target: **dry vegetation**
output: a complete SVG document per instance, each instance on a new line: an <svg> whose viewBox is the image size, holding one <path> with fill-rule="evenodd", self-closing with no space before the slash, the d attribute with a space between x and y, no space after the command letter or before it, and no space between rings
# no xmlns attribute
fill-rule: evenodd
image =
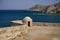
<svg viewBox="0 0 60 40"><path fill-rule="evenodd" d="M60 40L60 27L58 26L53 27L51 24L51 26L47 25L49 26L40 26L42 25L39 26L35 25L37 26L28 27L24 25L19 25L21 26L14 26L2 28L0 28L0 40Z"/></svg>
<svg viewBox="0 0 60 40"><path fill-rule="evenodd" d="M38 22L33 22L33 26L42 26L46 27L44 26L50 27L51 26L56 27L60 27L60 23L50 23Z"/></svg>

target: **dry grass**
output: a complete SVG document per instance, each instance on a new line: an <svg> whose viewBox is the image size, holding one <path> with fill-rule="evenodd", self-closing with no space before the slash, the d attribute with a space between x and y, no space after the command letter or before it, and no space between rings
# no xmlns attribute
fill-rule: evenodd
<svg viewBox="0 0 60 40"><path fill-rule="evenodd" d="M33 26L45 26L50 27L48 26L56 27L60 27L60 23L45 23L41 22L43 23L39 22L33 22Z"/></svg>
<svg viewBox="0 0 60 40"><path fill-rule="evenodd" d="M25 25L21 26L14 26L10 27L0 28L0 40L12 40L16 38L17 36L21 37L19 36L23 35L23 31L25 34L25 31L28 32L24 29L26 29Z"/></svg>
<svg viewBox="0 0 60 40"><path fill-rule="evenodd" d="M56 25L52 26L47 25L49 26L46 25L48 24L39 24L37 25L33 25L32 27L28 27L24 25L22 26L15 26L3 28L0 28L0 40L60 40L60 28L58 23L58 26L54 27ZM39 27L39 25L40 25L40 26ZM24 26L25 26L25 27L24 28ZM27 29L26 30L26 28L27 28ZM24 31L23 32L23 30L24 30Z"/></svg>
<svg viewBox="0 0 60 40"><path fill-rule="evenodd" d="M35 27L32 27L29 29L28 30L29 33L25 36L22 38L25 40L60 40L60 31L59 33L60 27L40 27L42 26L37 27L33 26Z"/></svg>

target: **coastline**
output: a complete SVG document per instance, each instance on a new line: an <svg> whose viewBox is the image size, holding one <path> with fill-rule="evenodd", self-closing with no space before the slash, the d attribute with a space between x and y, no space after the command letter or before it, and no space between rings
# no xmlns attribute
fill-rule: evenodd
<svg viewBox="0 0 60 40"><path fill-rule="evenodd" d="M41 22L33 22L33 25L38 26L51 26L56 27L60 27L60 23L53 23Z"/></svg>

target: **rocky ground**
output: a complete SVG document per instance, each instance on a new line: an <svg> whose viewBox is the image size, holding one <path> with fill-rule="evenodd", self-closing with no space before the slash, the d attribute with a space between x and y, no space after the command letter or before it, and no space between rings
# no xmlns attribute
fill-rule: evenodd
<svg viewBox="0 0 60 40"><path fill-rule="evenodd" d="M20 25L18 26L14 26L2 28L0 28L0 40L60 40L60 26L54 26L56 27L52 26L38 26L34 25L36 26L33 25L32 27L25 27ZM26 31L26 29L27 29L27 30Z"/></svg>

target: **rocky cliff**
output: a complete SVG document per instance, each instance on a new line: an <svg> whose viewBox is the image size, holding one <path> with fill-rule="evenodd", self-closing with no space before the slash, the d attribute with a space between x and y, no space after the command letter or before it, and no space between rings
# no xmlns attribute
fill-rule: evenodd
<svg viewBox="0 0 60 40"><path fill-rule="evenodd" d="M59 14L60 12L60 3L55 3L57 4L48 5L50 6L40 5L38 4L28 10L34 11L38 11L48 13L55 13Z"/></svg>

